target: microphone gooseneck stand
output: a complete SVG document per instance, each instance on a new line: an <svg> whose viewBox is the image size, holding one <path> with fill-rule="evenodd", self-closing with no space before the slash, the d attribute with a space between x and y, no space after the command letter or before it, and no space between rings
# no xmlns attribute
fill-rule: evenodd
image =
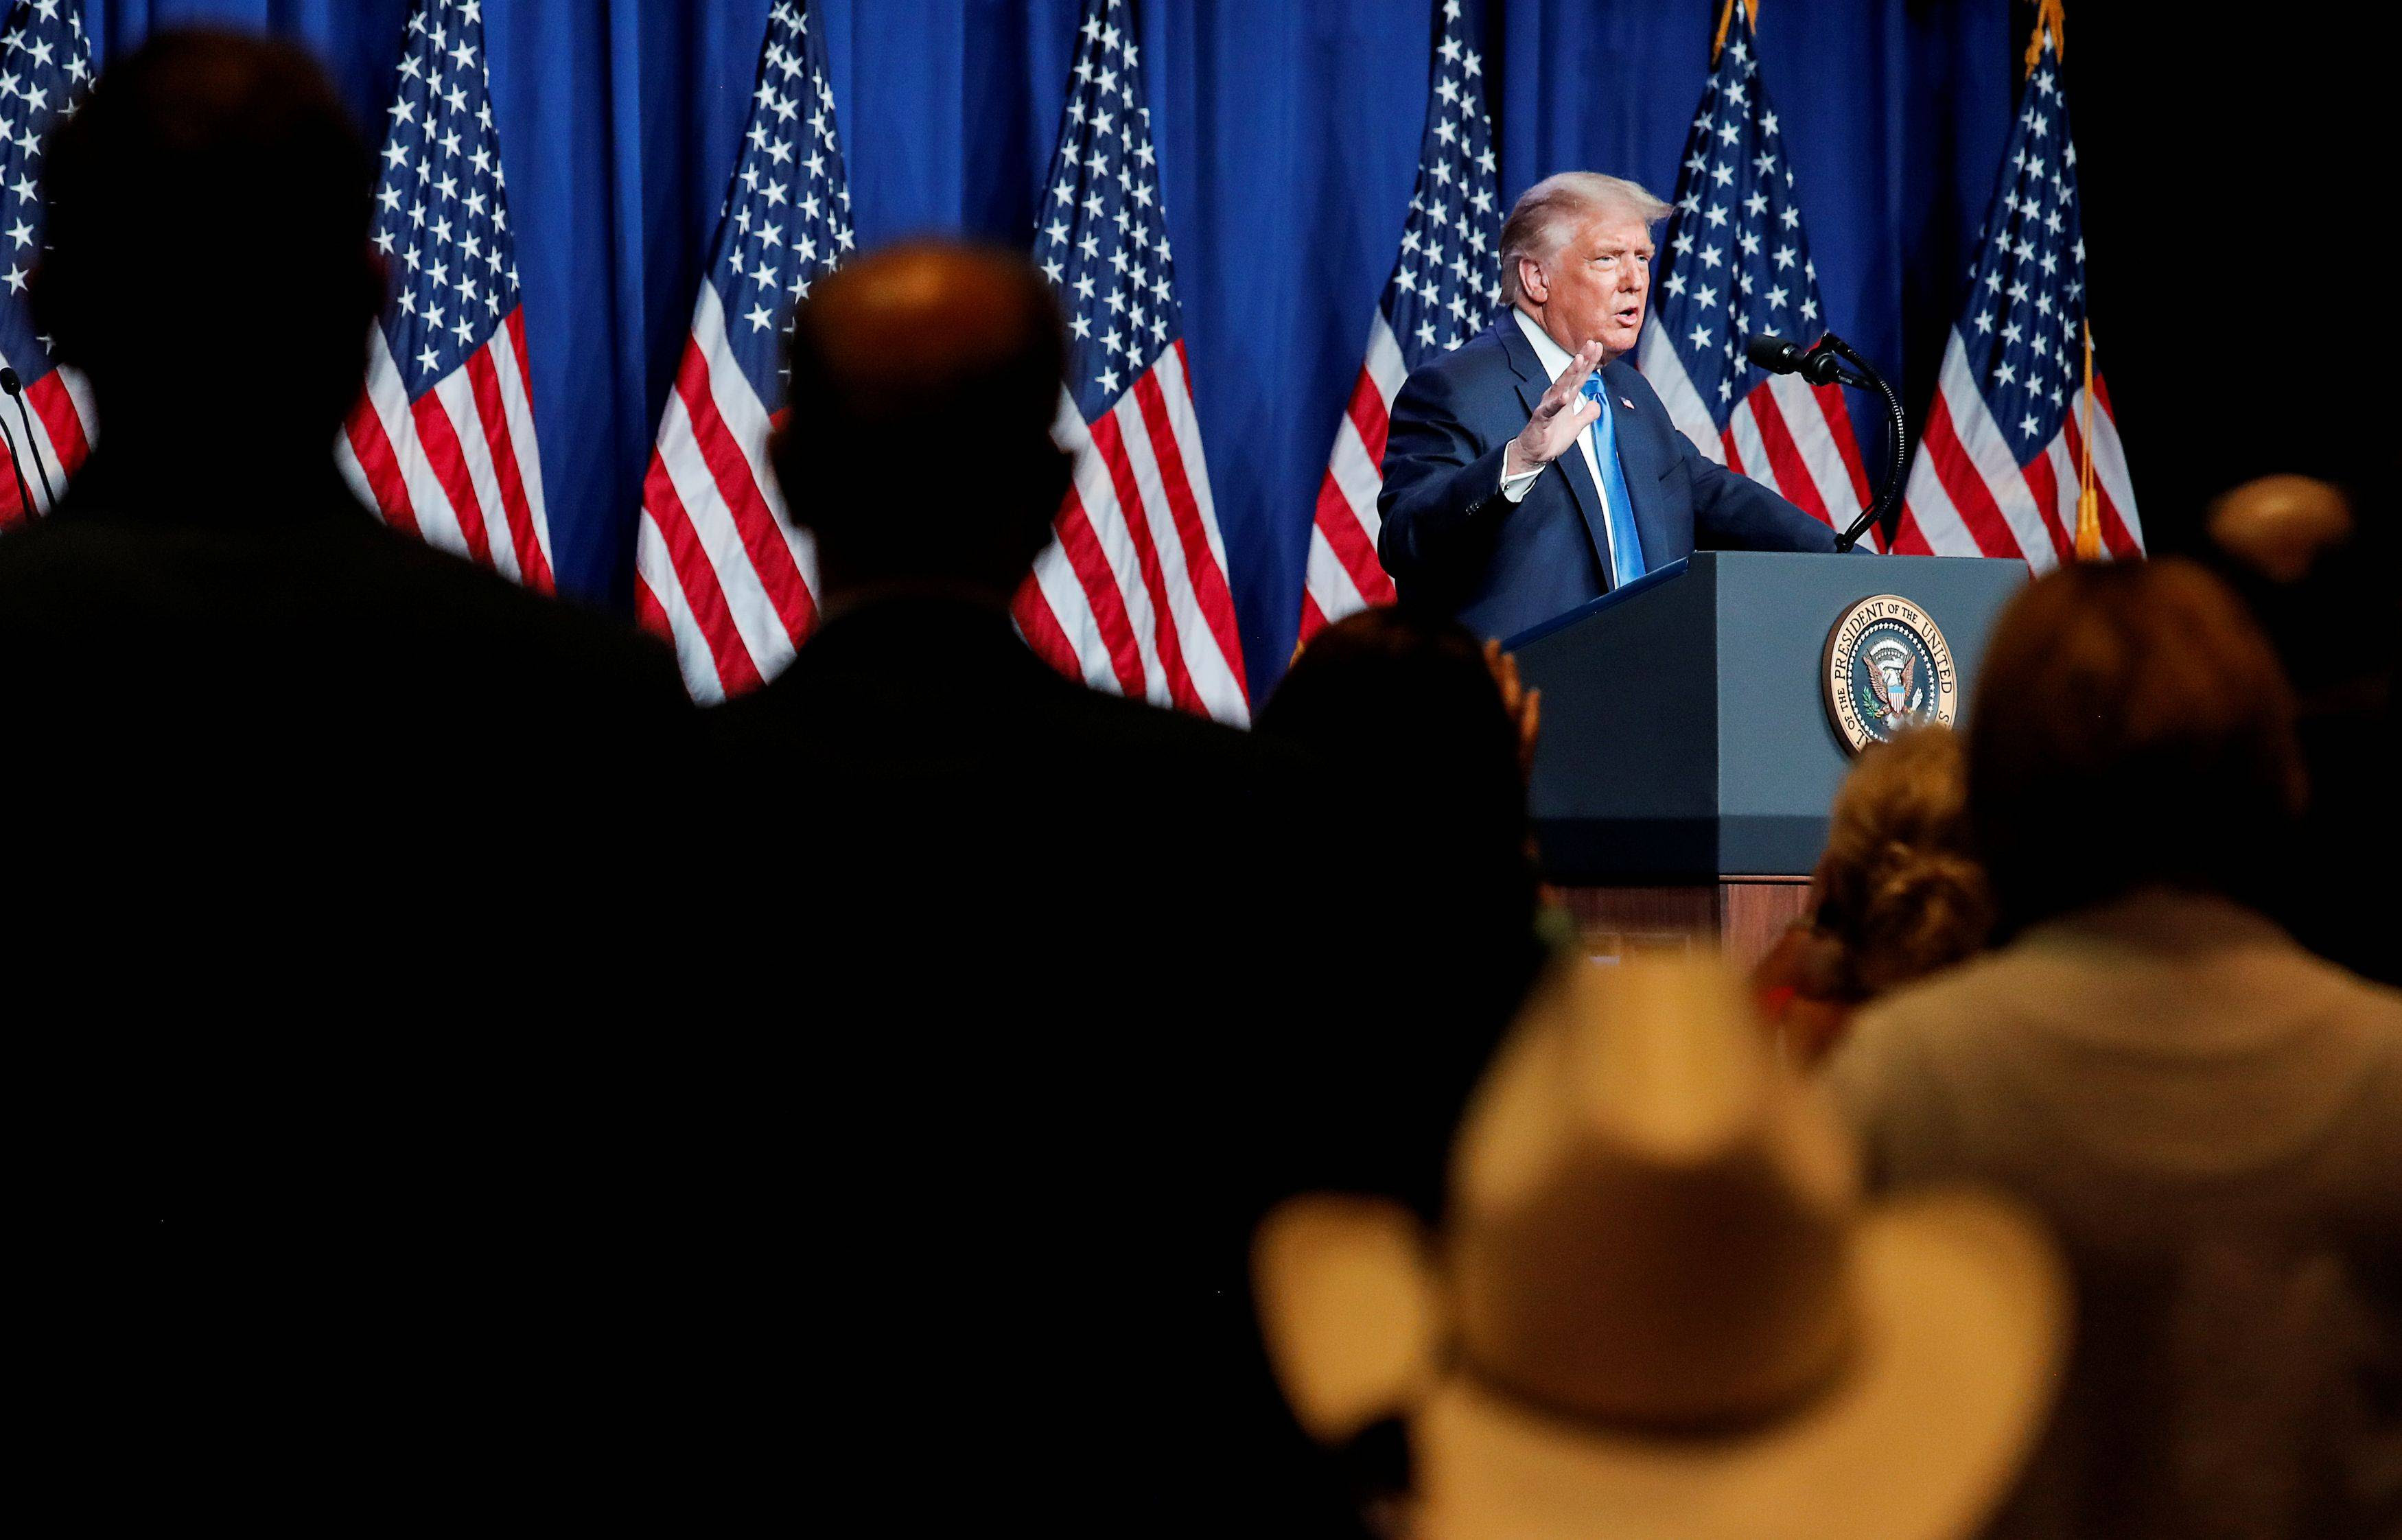
<svg viewBox="0 0 2402 1540"><path fill-rule="evenodd" d="M12 367L0 365L0 391L15 400L19 418L24 430L26 446L33 456L36 472L44 490L46 507L56 508L57 496L36 437L21 378ZM21 468L17 473L21 493L25 491Z"/></svg>
<svg viewBox="0 0 2402 1540"><path fill-rule="evenodd" d="M21 502L21 512L24 524L31 525L35 516L29 490L22 470L15 435L7 427L4 417L0 417L0 440L5 440Z"/></svg>
<svg viewBox="0 0 2402 1540"><path fill-rule="evenodd" d="M1871 525L1881 525L1898 503L1903 490L1905 417L1896 393L1870 362L1830 331L1806 350L1777 335L1757 334L1750 338L1746 351L1752 364L1773 374L1798 374L1813 384L1842 384L1880 393L1885 405L1889 428L1889 450L1884 477L1868 508L1834 542L1837 552L1849 552Z"/></svg>
<svg viewBox="0 0 2402 1540"><path fill-rule="evenodd" d="M1906 418L1896 392L1872 364L1836 335L1829 331L1812 350L1815 354L1821 350L1842 358L1852 368L1838 372L1837 378L1855 388L1872 389L1882 396L1887 411L1889 447L1884 476L1869 507L1836 540L1835 548L1839 553L1852 550L1862 534L1871 527L1886 528L1886 519L1899 502L1904 488Z"/></svg>

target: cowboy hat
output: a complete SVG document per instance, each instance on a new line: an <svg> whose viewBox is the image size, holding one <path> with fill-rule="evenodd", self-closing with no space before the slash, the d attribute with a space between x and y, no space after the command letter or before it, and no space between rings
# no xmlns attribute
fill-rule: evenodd
<svg viewBox="0 0 2402 1540"><path fill-rule="evenodd" d="M1340 1445L1374 1422L1406 1418L1414 1472L1405 1509L1413 1535L1430 1537L1870 1537L1913 1540L1968 1533L2001 1495L2047 1409L2066 1327L2063 1270L2034 1223L1999 1199L1952 1191L1862 1209L1854 1151L1815 1091L1772 1059L1736 980L1715 959L1688 956L1604 968L1569 958L1544 978L1485 1078L1455 1141L1446 1221L1431 1242L1400 1206L1354 1197L1297 1199L1270 1215L1254 1243L1254 1280L1268 1352L1299 1422L1319 1441Z"/></svg>

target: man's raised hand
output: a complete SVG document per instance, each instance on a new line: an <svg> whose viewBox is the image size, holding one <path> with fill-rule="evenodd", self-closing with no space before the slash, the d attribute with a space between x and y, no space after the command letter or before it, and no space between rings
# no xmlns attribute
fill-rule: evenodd
<svg viewBox="0 0 2402 1540"><path fill-rule="evenodd" d="M1602 345L1588 340L1543 394L1528 422L1505 451L1504 479L1545 465L1570 448L1586 427L1599 417L1600 403L1584 399L1582 392L1585 381L1602 363Z"/></svg>

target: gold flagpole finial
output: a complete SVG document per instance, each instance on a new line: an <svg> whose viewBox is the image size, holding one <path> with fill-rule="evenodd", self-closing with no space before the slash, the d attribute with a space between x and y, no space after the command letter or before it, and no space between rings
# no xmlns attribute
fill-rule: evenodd
<svg viewBox="0 0 2402 1540"><path fill-rule="evenodd" d="M2036 20L2025 57L2025 75L2032 76L2041 59L2047 34L2056 57L2064 59L2064 13L2062 0L2039 0Z"/></svg>
<svg viewBox="0 0 2402 1540"><path fill-rule="evenodd" d="M1738 0L1724 0L1713 47L1712 62L1714 66L1721 54L1730 30L1734 7ZM1756 28L1757 22L1758 0L1739 0L1744 6L1748 22Z"/></svg>
<svg viewBox="0 0 2402 1540"><path fill-rule="evenodd" d="M2089 320L2083 326L2084 360L2084 384L2080 406L2083 419L2080 461L2080 489L2075 546L2078 560L2087 562L2099 560L2103 554L2099 503L2093 462L2093 411L2095 393L2092 342Z"/></svg>

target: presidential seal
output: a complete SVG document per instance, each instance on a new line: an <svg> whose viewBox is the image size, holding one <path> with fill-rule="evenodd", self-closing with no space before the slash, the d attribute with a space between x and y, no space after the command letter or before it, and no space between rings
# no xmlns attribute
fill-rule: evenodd
<svg viewBox="0 0 2402 1540"><path fill-rule="evenodd" d="M1863 599L1844 612L1829 634L1822 663L1822 680L1829 719L1849 752L1856 753L1872 742L1886 742L1906 727L1937 722L1949 727L1956 717L1958 680L1952 654L1940 629L1914 602L1887 593Z"/></svg>

